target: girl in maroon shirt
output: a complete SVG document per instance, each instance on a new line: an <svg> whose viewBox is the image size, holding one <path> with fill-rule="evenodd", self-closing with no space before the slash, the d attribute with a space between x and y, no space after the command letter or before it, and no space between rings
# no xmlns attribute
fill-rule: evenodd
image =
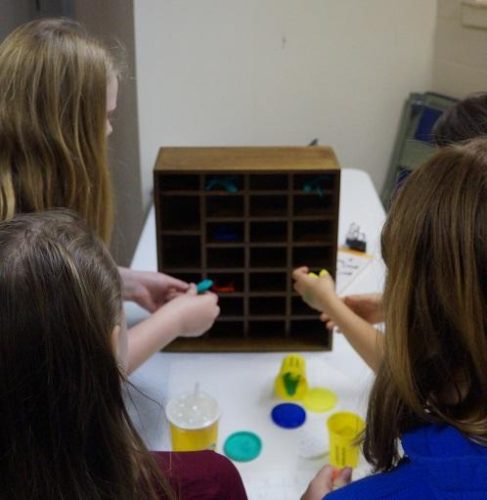
<svg viewBox="0 0 487 500"><path fill-rule="evenodd" d="M126 500L155 499L214 499L237 500L246 499L244 487L235 466L226 458L211 451L176 453L148 452L130 420L121 394L127 360L127 335L122 306L122 289L120 275L106 248L76 215L61 210L35 214L18 215L0 225L0 477L0 498L65 500L107 499Z"/></svg>

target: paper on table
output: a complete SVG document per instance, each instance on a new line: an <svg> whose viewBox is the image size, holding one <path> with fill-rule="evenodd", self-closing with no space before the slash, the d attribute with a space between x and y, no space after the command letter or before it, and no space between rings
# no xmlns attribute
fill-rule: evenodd
<svg viewBox="0 0 487 500"><path fill-rule="evenodd" d="M345 247L340 247L338 251L337 258L336 285L336 291L339 295L343 294L346 289L357 277L373 260L373 256L369 254L352 250Z"/></svg>

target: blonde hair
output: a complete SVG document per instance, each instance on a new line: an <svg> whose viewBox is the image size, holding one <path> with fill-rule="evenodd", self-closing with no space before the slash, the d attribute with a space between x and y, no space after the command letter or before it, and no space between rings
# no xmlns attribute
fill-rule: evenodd
<svg viewBox="0 0 487 500"><path fill-rule="evenodd" d="M86 33L78 23L65 19L40 19L23 25L12 32L0 45L0 220L10 219L15 213L39 211L55 207L66 207L79 213L103 241L109 242L113 223L113 206L111 178L107 163L106 126L106 95L109 78L118 76L113 58L101 44Z"/></svg>
<svg viewBox="0 0 487 500"><path fill-rule="evenodd" d="M487 440L487 141L478 139L464 145L443 148L407 179L394 201L382 234L382 251L388 271L384 293L386 326L387 331L384 360L377 376L370 399L364 445L365 456L379 470L388 470L399 461L397 441L406 430L428 422L452 425L464 434L482 440Z"/></svg>

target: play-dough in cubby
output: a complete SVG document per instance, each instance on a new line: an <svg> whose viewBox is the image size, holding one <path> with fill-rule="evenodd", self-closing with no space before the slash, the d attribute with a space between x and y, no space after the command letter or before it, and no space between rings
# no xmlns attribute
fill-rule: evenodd
<svg viewBox="0 0 487 500"><path fill-rule="evenodd" d="M340 184L340 171L337 159L331 147L166 147L160 149L154 169L154 192L158 265L159 270L187 281L198 282L206 277L214 281L213 291L219 295L221 314L213 327L203 337L175 340L167 349L179 351L299 351L332 349L332 335L319 320L317 313L308 307L294 291L291 276L293 268L306 265L316 272L325 267L335 278Z"/></svg>

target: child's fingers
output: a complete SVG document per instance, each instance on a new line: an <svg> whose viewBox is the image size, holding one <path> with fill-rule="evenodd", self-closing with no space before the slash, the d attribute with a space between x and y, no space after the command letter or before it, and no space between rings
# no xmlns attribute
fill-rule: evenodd
<svg viewBox="0 0 487 500"><path fill-rule="evenodd" d="M293 279L297 280L303 276L307 276L309 269L307 266L301 266L301 267L294 269L294 270L292 274Z"/></svg>
<svg viewBox="0 0 487 500"><path fill-rule="evenodd" d="M219 299L218 295L212 292L208 291L201 294L200 295L200 296L205 298L205 300L209 301L211 305L213 305L217 304Z"/></svg>
<svg viewBox="0 0 487 500"><path fill-rule="evenodd" d="M333 320L326 315L325 314L321 314L323 315L320 315L320 320L324 323L325 323L326 328L330 330L334 329L336 326L336 325Z"/></svg>
<svg viewBox="0 0 487 500"><path fill-rule="evenodd" d="M198 294L196 286L194 283L190 283L190 284L186 292L184 292L188 295L196 295Z"/></svg>
<svg viewBox="0 0 487 500"><path fill-rule="evenodd" d="M345 467L339 471L335 479L334 480L334 487L337 488L344 486L350 483L352 478L352 468L348 467Z"/></svg>
<svg viewBox="0 0 487 500"><path fill-rule="evenodd" d="M301 500L321 500L326 494L330 493L333 489L333 467L329 465L325 465L325 466L321 468L313 479L308 486L307 490L304 493L301 498Z"/></svg>

